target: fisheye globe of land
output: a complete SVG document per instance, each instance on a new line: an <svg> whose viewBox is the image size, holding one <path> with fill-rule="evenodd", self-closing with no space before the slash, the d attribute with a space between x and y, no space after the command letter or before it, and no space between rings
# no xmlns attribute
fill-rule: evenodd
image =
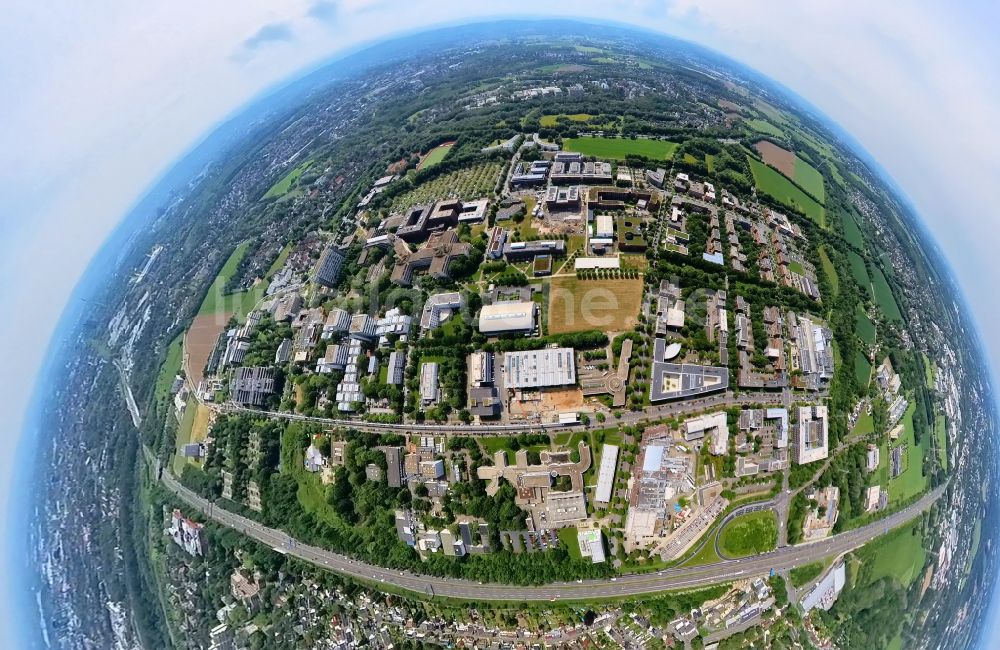
<svg viewBox="0 0 1000 650"><path fill-rule="evenodd" d="M578 25L562 37L526 26L497 40L458 30L407 56L370 51L288 89L263 126L233 146L138 236L127 277L95 315L116 370L95 381L123 394L145 458L133 526L156 598L145 604L149 638L236 639L265 648L353 642L376 635L382 642L514 639L544 644L712 647L961 647L979 625L964 603L982 601L988 559L979 549L989 439L981 358L950 292L951 276L906 206L827 121L751 71L675 41Z"/></svg>

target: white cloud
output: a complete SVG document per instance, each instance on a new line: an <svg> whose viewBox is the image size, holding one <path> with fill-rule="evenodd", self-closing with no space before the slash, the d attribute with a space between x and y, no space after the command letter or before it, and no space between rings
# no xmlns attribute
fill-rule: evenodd
<svg viewBox="0 0 1000 650"><path fill-rule="evenodd" d="M27 315L0 320L0 340L15 342L0 368L3 407L8 444L16 440L34 376L55 322L76 279L102 241L149 184L214 125L256 94L339 50L396 32L452 21L510 13L510 3L360 0L290 1L246 0L238 6L184 0L105 4L99 12L87 3L62 3L58 9L20 0L6 9L0 32L0 124L5 148L0 160L0 297L11 314ZM553 1L535 8L517 6L518 12L614 19L678 35L729 55L782 82L829 114L862 142L911 195L970 291L982 289L982 277L1000 276L1000 262L990 248L998 233L990 193L1000 173L994 132L1000 100L995 64L998 49L989 32L999 10L985 4L954 12L953 5L888 2L772 2L765 11L756 3L721 0ZM1000 317L999 304L973 303L981 323ZM6 494L11 455L0 455L0 495ZM1000 360L1000 340L993 340L992 354ZM0 521L4 521L6 499L0 498Z"/></svg>

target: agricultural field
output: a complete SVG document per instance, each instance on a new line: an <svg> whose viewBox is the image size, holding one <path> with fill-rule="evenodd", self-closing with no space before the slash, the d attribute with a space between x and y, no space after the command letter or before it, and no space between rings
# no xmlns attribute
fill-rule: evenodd
<svg viewBox="0 0 1000 650"><path fill-rule="evenodd" d="M844 229L844 236L847 242L860 250L864 248L864 238L859 226L855 219L851 214L844 212L842 215L842 221Z"/></svg>
<svg viewBox="0 0 1000 650"><path fill-rule="evenodd" d="M874 267L873 282L873 286L875 299L882 312L888 320L902 321L903 317L889 285L884 275L880 269Z"/></svg>
<svg viewBox="0 0 1000 650"><path fill-rule="evenodd" d="M906 444L905 457L903 461L904 471L897 477L889 481L890 502L893 503L907 499L923 492L927 484L927 479L923 474L922 466L924 451L923 445L915 445L914 432L912 419L916 406L911 403L901 421L904 425L904 429L898 440L893 442L889 447L894 447L902 444Z"/></svg>
<svg viewBox="0 0 1000 650"><path fill-rule="evenodd" d="M545 127L550 127L554 126L562 119L583 123L587 122L594 116L587 113L577 113L575 114L567 114L545 115L541 116L539 120L540 126Z"/></svg>
<svg viewBox="0 0 1000 650"><path fill-rule="evenodd" d="M664 140L591 137L585 138L568 138L563 141L563 146L566 151L578 152L584 155L607 159L624 160L627 155L637 155L656 160L669 160L673 155L679 144Z"/></svg>
<svg viewBox="0 0 1000 650"><path fill-rule="evenodd" d="M870 292L871 282L864 260L860 255L852 251L848 251L848 259L852 275L857 283L865 290Z"/></svg>
<svg viewBox="0 0 1000 650"><path fill-rule="evenodd" d="M301 176L313 162L312 160L307 160L293 169L277 182L265 193L264 198L278 198L283 196L290 192L297 183Z"/></svg>
<svg viewBox="0 0 1000 650"><path fill-rule="evenodd" d="M776 137L784 137L784 132L778 127L763 119L755 118L756 119L747 120L746 123L749 127L755 131L766 135L770 135Z"/></svg>
<svg viewBox="0 0 1000 650"><path fill-rule="evenodd" d="M824 247L819 245L818 250L821 266L824 273L829 281L834 297L838 296L840 290L839 277L837 272Z"/></svg>
<svg viewBox="0 0 1000 650"><path fill-rule="evenodd" d="M872 366L866 357L859 351L855 354L854 364L855 376L857 381L860 386L868 386L871 376Z"/></svg>
<svg viewBox="0 0 1000 650"><path fill-rule="evenodd" d="M825 202L825 193L824 180L822 174L814 167L800 157L796 156L795 161L795 174L793 178L797 184L821 202Z"/></svg>
<svg viewBox="0 0 1000 650"><path fill-rule="evenodd" d="M418 187L397 197L392 205L395 210L404 210L412 206L451 197L455 197L465 200L480 198L491 194L504 167L503 162L489 162L448 173L422 184Z"/></svg>
<svg viewBox="0 0 1000 650"><path fill-rule="evenodd" d="M743 557L766 552L775 549L777 541L777 519L774 511L766 510L742 515L735 518L724 527L720 534L720 545L724 553L730 557Z"/></svg>
<svg viewBox="0 0 1000 650"><path fill-rule="evenodd" d="M875 325L870 319L863 309L858 305L856 312L856 322L855 331L864 343L870 345L874 343L876 339L876 329Z"/></svg>
<svg viewBox="0 0 1000 650"><path fill-rule="evenodd" d="M642 297L643 279L625 279L580 280L574 277L553 277L551 283L548 310L548 333L557 334L598 329L607 332L618 332L632 329L636 323Z"/></svg>
<svg viewBox="0 0 1000 650"><path fill-rule="evenodd" d="M455 142L446 142L430 150L421 160L417 168L418 170L430 168L439 163L448 155Z"/></svg>
<svg viewBox="0 0 1000 650"><path fill-rule="evenodd" d="M826 227L826 219L824 207L818 203L776 170L752 157L748 157L755 184L760 191L770 196L781 203L799 210L822 227Z"/></svg>

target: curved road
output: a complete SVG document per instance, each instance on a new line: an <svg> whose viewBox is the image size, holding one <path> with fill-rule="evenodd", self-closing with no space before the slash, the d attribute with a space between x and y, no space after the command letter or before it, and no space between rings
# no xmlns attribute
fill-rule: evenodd
<svg viewBox="0 0 1000 650"><path fill-rule="evenodd" d="M370 565L327 550L297 542L285 533L219 507L186 488L168 471L157 471L168 490L215 522L233 529L277 550L315 565L359 580L390 585L419 594L469 600L530 601L614 598L654 593L681 588L701 587L738 579L766 575L770 570L782 571L852 550L912 519L932 505L947 486L941 486L908 507L878 522L813 543L780 548L770 553L695 567L674 567L655 573L622 575L616 578L533 586L477 583L469 580L428 576Z"/></svg>

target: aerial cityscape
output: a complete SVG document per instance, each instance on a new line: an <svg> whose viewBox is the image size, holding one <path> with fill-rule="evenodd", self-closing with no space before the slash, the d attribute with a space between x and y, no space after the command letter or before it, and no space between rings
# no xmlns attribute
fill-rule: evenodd
<svg viewBox="0 0 1000 650"><path fill-rule="evenodd" d="M740 65L687 43L607 26L541 20L449 28L374 46L313 72L226 123L140 203L98 261L78 318L52 355L31 513L29 561L47 648L715 648L966 648L978 639L996 578L996 422L989 371L949 268L906 202L845 136L796 97Z"/></svg>

